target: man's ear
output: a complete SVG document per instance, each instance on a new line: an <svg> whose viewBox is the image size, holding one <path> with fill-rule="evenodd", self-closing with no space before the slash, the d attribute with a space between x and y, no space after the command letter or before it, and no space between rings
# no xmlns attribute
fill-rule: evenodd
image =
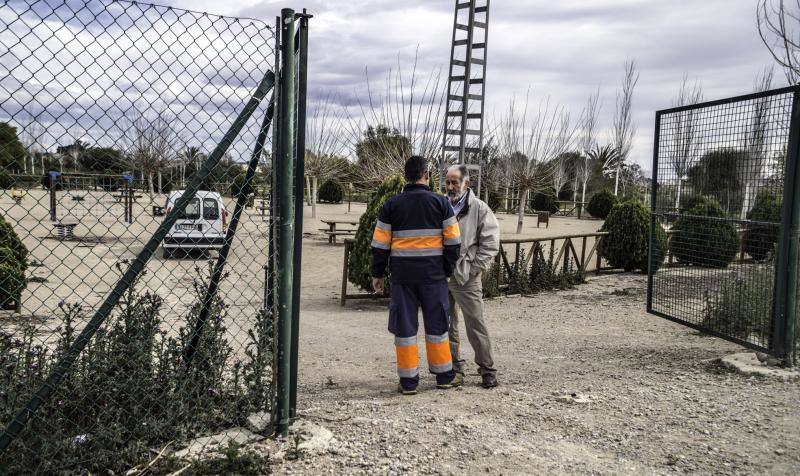
<svg viewBox="0 0 800 476"><path fill-rule="evenodd" d="M466 188L470 188L472 184L471 185L471 180L467 179L464 182L464 184Z"/></svg>

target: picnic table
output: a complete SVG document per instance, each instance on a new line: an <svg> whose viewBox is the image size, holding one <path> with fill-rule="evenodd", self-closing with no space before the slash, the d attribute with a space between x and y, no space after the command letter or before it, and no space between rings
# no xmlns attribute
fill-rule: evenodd
<svg viewBox="0 0 800 476"><path fill-rule="evenodd" d="M329 244L336 244L337 240L337 236L348 236L355 235L357 229L347 228L349 229L337 229L337 225L345 225L356 226L360 223L358 221L342 220L321 220L322 223L328 225L328 229L320 228L328 237Z"/></svg>

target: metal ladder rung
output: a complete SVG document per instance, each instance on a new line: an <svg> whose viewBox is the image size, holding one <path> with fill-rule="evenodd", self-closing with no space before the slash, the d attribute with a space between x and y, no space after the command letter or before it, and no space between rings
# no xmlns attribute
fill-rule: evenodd
<svg viewBox="0 0 800 476"><path fill-rule="evenodd" d="M488 10L488 6L480 6L482 7L477 7L475 8L475 12L478 13L487 12Z"/></svg>
<svg viewBox="0 0 800 476"><path fill-rule="evenodd" d="M468 99L475 100L481 100L483 99L483 95L481 94L469 94L468 97Z"/></svg>
<svg viewBox="0 0 800 476"><path fill-rule="evenodd" d="M454 117L460 117L463 115L463 111L448 111L447 114L447 116Z"/></svg>
<svg viewBox="0 0 800 476"><path fill-rule="evenodd" d="M468 82L471 84L483 84L484 82L484 78L473 78Z"/></svg>
<svg viewBox="0 0 800 476"><path fill-rule="evenodd" d="M487 27L487 26L486 22L482 22L476 21L474 22L474 26L478 28L482 28L486 29Z"/></svg>
<svg viewBox="0 0 800 476"><path fill-rule="evenodd" d="M486 44L483 42L479 43L476 43L472 45L472 48L475 49L481 49L486 47Z"/></svg>
<svg viewBox="0 0 800 476"><path fill-rule="evenodd" d="M481 65L485 65L485 61L481 59L476 58L472 58L471 61L472 64Z"/></svg>
<svg viewBox="0 0 800 476"><path fill-rule="evenodd" d="M459 75L457 76L450 76L450 80L453 81L463 81L467 78L463 75Z"/></svg>
<svg viewBox="0 0 800 476"><path fill-rule="evenodd" d="M468 25L458 24L455 25L456 29L457 29L465 31L469 31L469 29Z"/></svg>
<svg viewBox="0 0 800 476"><path fill-rule="evenodd" d="M463 2L465 3L460 3L456 5L456 8L459 9L468 8L471 6L471 2Z"/></svg>
<svg viewBox="0 0 800 476"><path fill-rule="evenodd" d="M462 101L464 100L464 97L459 95L450 94L448 97L449 100L453 100Z"/></svg>
<svg viewBox="0 0 800 476"><path fill-rule="evenodd" d="M453 42L453 45L456 46L463 46L468 44L468 40L467 39L463 39L461 40L457 40Z"/></svg>
<svg viewBox="0 0 800 476"><path fill-rule="evenodd" d="M466 61L460 60L455 60L455 59L450 63L456 66L461 66L466 67L467 64Z"/></svg>

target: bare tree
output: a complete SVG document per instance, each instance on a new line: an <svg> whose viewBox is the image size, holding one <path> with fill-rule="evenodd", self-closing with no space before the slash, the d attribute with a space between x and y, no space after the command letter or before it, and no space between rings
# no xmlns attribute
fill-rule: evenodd
<svg viewBox="0 0 800 476"><path fill-rule="evenodd" d="M758 29L762 41L769 50L776 62L782 66L786 78L789 84L797 84L800 80L800 0L796 0L788 4L783 0L759 0L756 13Z"/></svg>
<svg viewBox="0 0 800 476"><path fill-rule="evenodd" d="M514 97L510 102L505 117L500 121L497 133L497 141L505 158L512 182L519 191L517 234L522 232L525 208L529 192L545 189L551 182L554 172L553 168L556 158L568 150L574 138L576 129L571 125L569 112L562 105L552 105L549 98L540 100L537 111L529 117L528 98L526 95L525 105L519 107Z"/></svg>
<svg viewBox="0 0 800 476"><path fill-rule="evenodd" d="M636 131L636 127L632 120L632 105L634 90L639 78L639 74L636 70L636 63L633 59L625 62L623 79L620 88L617 93L615 115L613 121L612 142L617 152L616 163L614 167L615 185L614 194L618 195L620 176L620 172L630 153Z"/></svg>
<svg viewBox="0 0 800 476"><path fill-rule="evenodd" d="M570 177L570 171L571 165L566 154L561 153L553 159L552 170L553 168L552 181L552 185L556 195L556 201L563 190L569 181Z"/></svg>
<svg viewBox="0 0 800 476"><path fill-rule="evenodd" d="M601 106L599 100L599 87L595 92L589 95L584 112L583 120L581 130L578 141L578 148L583 160L579 160L576 164L575 183L573 201L576 201L577 191L577 184L580 180L582 189L581 196L581 202L586 203L586 189L589 178L590 170L590 153L596 144L597 120Z"/></svg>
<svg viewBox="0 0 800 476"><path fill-rule="evenodd" d="M146 113L137 109L125 120L123 135L126 147L126 153L132 165L141 170L142 175L146 178L151 199L155 192L154 176L159 175L159 193L161 189L161 170L177 157L184 144L173 126L175 119L169 112L162 112Z"/></svg>
<svg viewBox="0 0 800 476"><path fill-rule="evenodd" d="M767 131L770 119L769 114L770 98L760 98L755 100L752 106L749 128L745 136L743 146L744 152L744 175L745 191L740 216L740 220L746 220L748 212L752 209L758 189L764 180L768 163L767 138ZM768 91L771 87L774 73L773 68L769 67L764 69L756 78L754 82L754 92Z"/></svg>
<svg viewBox="0 0 800 476"><path fill-rule="evenodd" d="M312 207L312 217L317 218L317 198L319 185L328 179L335 177L345 170L346 163L342 159L345 154L346 142L342 140L344 123L344 109L337 104L337 97L328 92L322 100L314 103L308 116L306 131L305 172L310 181L309 199Z"/></svg>
<svg viewBox="0 0 800 476"><path fill-rule="evenodd" d="M409 153L422 155L434 161L439 160L441 153L441 133L444 123L444 101L446 93L446 84L439 69L423 76L418 72L419 54L418 48L410 69L403 65L398 53L397 70L388 70L382 91L374 93L368 70L365 70L366 82L366 92L356 92L359 114L347 116L342 129L347 142L354 151L357 144L364 139L364 132L371 127L382 127L389 130L391 134L378 134L370 150L371 158L362 166L363 179L369 182L380 181L402 170L403 163ZM398 142L394 139L396 135L404 137L408 147L398 147Z"/></svg>
<svg viewBox="0 0 800 476"><path fill-rule="evenodd" d="M669 123L664 125L670 131L672 142L671 147L673 152L673 156L671 164L677 178L677 191L674 208L679 210L683 183L697 156L698 134L695 114L697 110L691 109L673 114L668 116ZM703 100L702 86L696 79L693 83L689 82L688 74L684 74L681 84L672 104L675 107L697 104Z"/></svg>

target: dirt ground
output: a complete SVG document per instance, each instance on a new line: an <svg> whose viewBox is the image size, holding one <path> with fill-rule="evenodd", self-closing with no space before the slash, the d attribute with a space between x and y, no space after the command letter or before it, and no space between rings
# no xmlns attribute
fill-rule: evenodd
<svg viewBox="0 0 800 476"><path fill-rule="evenodd" d="M393 340L387 329L386 303L354 301L339 307L343 247L329 245L306 206L302 291L299 408L303 418L334 431L336 441L325 454L276 461L274 469L278 474L597 474L601 473L646 474L698 473L733 474L800 474L800 382L791 383L741 376L722 369L716 359L742 348L644 313L646 277L640 275L614 274L597 277L573 290L495 299L486 303L501 387L482 390L473 364L463 389L436 391L432 376L424 374L418 396L397 395ZM133 257L158 223L154 218L127 227L118 219L108 220L103 228L75 232L99 238L96 243L61 242L51 239L45 202L41 196L35 209L14 209L3 196L3 212L32 232L24 238L44 266L32 270L48 282L29 285L30 312L47 321L57 299L77 295L93 305L114 285L113 263ZM256 209L249 211L231 262L237 281L223 289L244 318L260 300L265 225ZM186 295L196 261L162 259L156 255L149 265L145 283L165 294L175 314L191 302ZM535 218L527 217L524 236L549 236L597 231L599 221L553 218L549 229L535 227ZM365 207L356 203L349 214L346 205L319 205L319 219L356 219ZM508 236L517 225L514 216L500 215L502 231ZM144 217L148 203L139 203L135 215ZM471 362L472 350L464 345L465 358Z"/></svg>
<svg viewBox="0 0 800 476"><path fill-rule="evenodd" d="M446 391L436 390L432 375L424 375L418 396L397 395L393 340L387 330L386 304L351 301L343 308L337 304L341 257L317 236L304 242L300 391L299 411L308 419L333 431L338 441L327 454L278 463L275 471L286 474L596 474L607 473L640 474L707 473L724 474L800 474L800 382L789 383L742 376L723 369L716 360L742 348L644 313L646 276L625 274L604 275L574 289L525 297L505 297L486 302L501 386L490 391L482 388L473 363L464 388ZM596 231L599 222L554 218L549 229L535 229L535 219L527 218L526 234L537 236ZM515 217L500 215L504 235L514 230ZM344 215L323 206L318 215L326 218ZM465 358L471 363L472 349L464 345Z"/></svg>

